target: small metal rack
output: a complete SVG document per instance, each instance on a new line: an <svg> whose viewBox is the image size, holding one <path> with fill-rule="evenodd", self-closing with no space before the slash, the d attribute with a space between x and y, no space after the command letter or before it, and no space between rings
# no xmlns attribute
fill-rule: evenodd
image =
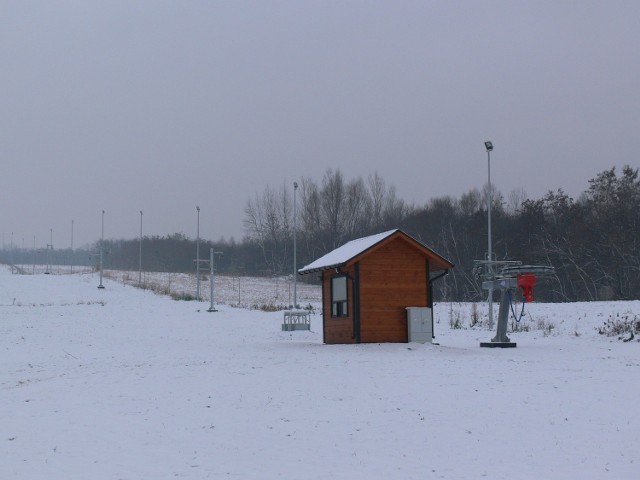
<svg viewBox="0 0 640 480"><path fill-rule="evenodd" d="M289 310L284 312L284 322L282 325L282 331L287 331L310 330L310 326L311 312L307 310Z"/></svg>

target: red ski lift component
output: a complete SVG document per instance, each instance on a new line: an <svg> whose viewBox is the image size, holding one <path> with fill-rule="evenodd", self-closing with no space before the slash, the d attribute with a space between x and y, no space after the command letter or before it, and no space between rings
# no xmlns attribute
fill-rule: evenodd
<svg viewBox="0 0 640 480"><path fill-rule="evenodd" d="M518 287L522 289L522 293L526 302L532 302L534 298L533 297L533 288L535 285L537 280L535 274L530 273L517 274L517 283Z"/></svg>

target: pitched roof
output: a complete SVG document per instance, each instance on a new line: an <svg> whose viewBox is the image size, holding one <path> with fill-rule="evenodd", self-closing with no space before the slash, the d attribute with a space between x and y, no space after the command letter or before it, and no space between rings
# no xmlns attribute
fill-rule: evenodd
<svg viewBox="0 0 640 480"><path fill-rule="evenodd" d="M396 229L353 240L339 247L323 256L306 266L298 270L298 273L303 274L340 267L386 239L399 232L415 242L420 246L426 249L430 253L452 267L453 264L434 252L425 245L398 229Z"/></svg>

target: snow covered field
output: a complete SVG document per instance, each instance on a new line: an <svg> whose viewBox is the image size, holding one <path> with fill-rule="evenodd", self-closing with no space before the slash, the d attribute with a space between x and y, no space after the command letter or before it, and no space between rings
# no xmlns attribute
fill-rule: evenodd
<svg viewBox="0 0 640 480"><path fill-rule="evenodd" d="M282 313L236 308L230 300L215 313L206 313L207 303L176 301L105 278L105 290L97 289L97 275L11 275L8 268L0 267L0 479L176 479L238 478L247 479L457 479L640 478L640 343L600 335L595 331L611 316L640 316L640 302L530 305L526 322L529 331L509 334L518 344L517 349L481 349L478 342L490 340L494 333L481 326L470 328L471 304L439 304L436 308L436 345L406 344L322 345L320 315L312 316L312 332L281 332ZM478 306L480 319L487 314Z"/></svg>
<svg viewBox="0 0 640 480"><path fill-rule="evenodd" d="M255 277L220 275L215 275L214 296L216 306L220 303L228 305L244 307L250 309L262 308L285 307L293 304L294 288L291 276L270 277ZM196 291L196 274L156 272L142 272L142 283L148 288L168 294L189 294L195 297ZM297 281L297 296L298 304L302 307L310 305L321 305L321 292L320 287ZM137 285L140 275L138 271L129 271L107 270L104 275L114 280L131 285ZM210 288L209 275L201 275L201 297L203 301L210 302Z"/></svg>

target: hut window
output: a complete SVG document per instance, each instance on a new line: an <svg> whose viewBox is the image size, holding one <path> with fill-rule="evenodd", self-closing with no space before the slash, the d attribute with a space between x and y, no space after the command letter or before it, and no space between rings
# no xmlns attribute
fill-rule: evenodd
<svg viewBox="0 0 640 480"><path fill-rule="evenodd" d="M331 280L331 291L332 313L332 317L342 317L348 315L347 290L347 277L343 275L334 277Z"/></svg>

